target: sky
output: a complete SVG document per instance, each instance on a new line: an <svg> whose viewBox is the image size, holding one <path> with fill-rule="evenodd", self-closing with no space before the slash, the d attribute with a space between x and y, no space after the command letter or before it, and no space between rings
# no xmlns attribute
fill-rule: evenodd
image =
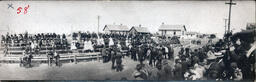
<svg viewBox="0 0 256 82"><path fill-rule="evenodd" d="M224 33L224 27L225 23L224 19L228 17L228 8L229 6L224 3L228 1L0 1L0 32L7 30L13 33L22 33L26 31L30 33L44 33L48 32L65 33L70 33L76 31L93 31L97 32L98 21L97 16L100 16L100 32L103 32L104 25L109 24L113 24L120 25L118 24L126 25L129 27L141 25L148 28L152 33L157 32L159 27L163 23L173 25L179 24L180 25L185 25L188 31L194 31L202 33L216 33L220 38ZM255 23L255 1L234 1L237 5L232 6L231 25L231 29L237 32L245 28L247 23ZM26 14L24 14L24 10L19 14L16 13L19 6L23 8L29 5L29 7ZM8 4L12 4L13 8L8 8Z"/></svg>

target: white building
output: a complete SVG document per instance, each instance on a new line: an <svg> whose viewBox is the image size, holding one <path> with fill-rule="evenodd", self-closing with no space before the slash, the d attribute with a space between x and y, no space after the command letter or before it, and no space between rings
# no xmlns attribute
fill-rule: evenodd
<svg viewBox="0 0 256 82"><path fill-rule="evenodd" d="M193 39L197 38L200 34L201 33L195 32L186 32L184 38L187 39Z"/></svg>
<svg viewBox="0 0 256 82"><path fill-rule="evenodd" d="M178 36L179 37L185 35L186 29L185 25L169 25L163 24L159 27L160 35L165 36Z"/></svg>

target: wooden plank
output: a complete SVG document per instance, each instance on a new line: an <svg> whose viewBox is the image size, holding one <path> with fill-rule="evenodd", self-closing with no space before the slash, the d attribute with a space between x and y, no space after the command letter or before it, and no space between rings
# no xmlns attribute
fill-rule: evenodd
<svg viewBox="0 0 256 82"><path fill-rule="evenodd" d="M0 62L14 62L19 63L20 62L20 58L6 58L4 59L0 59ZM103 56L95 56L93 57L79 57L75 58L78 60L91 59L100 58ZM44 59L32 59L32 62L46 62L49 60L46 58L42 58ZM71 58L60 58L60 62L61 61L73 60L73 57L69 57Z"/></svg>

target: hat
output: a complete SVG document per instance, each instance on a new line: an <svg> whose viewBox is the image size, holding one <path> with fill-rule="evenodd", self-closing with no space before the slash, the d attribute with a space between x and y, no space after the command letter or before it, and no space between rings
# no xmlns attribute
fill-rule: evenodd
<svg viewBox="0 0 256 82"><path fill-rule="evenodd" d="M142 73L138 72L137 72L133 75L136 77L140 75Z"/></svg>
<svg viewBox="0 0 256 82"><path fill-rule="evenodd" d="M221 50L221 53L225 53L227 51L225 50Z"/></svg>
<svg viewBox="0 0 256 82"><path fill-rule="evenodd" d="M218 58L214 55L210 55L206 58L209 60L212 60Z"/></svg>

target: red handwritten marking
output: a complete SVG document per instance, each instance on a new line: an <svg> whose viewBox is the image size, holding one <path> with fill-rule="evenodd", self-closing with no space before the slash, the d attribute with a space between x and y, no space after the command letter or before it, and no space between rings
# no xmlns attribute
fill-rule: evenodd
<svg viewBox="0 0 256 82"><path fill-rule="evenodd" d="M19 14L21 12L22 8L23 7L19 7L17 10L17 14Z"/></svg>
<svg viewBox="0 0 256 82"><path fill-rule="evenodd" d="M25 15L27 12L28 7L29 9L29 4L27 8L26 6L24 9L25 10L24 13Z"/></svg>
<svg viewBox="0 0 256 82"><path fill-rule="evenodd" d="M28 11L29 6L30 7L28 4L28 6L24 8L24 13L25 15ZM17 12L17 14L20 14L22 10L22 7L18 7Z"/></svg>

